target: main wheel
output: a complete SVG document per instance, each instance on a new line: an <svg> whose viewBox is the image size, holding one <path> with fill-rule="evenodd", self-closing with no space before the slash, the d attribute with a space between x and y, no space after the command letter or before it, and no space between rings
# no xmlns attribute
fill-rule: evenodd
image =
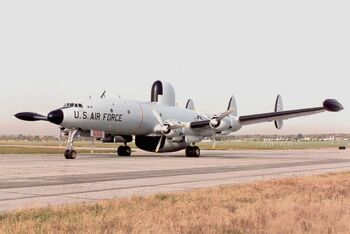
<svg viewBox="0 0 350 234"><path fill-rule="evenodd" d="M129 146L125 146L125 156L131 156L131 148Z"/></svg>
<svg viewBox="0 0 350 234"><path fill-rule="evenodd" d="M128 146L120 146L118 149L117 154L118 152L118 156L130 156L131 154L131 148Z"/></svg>
<svg viewBox="0 0 350 234"><path fill-rule="evenodd" d="M119 146L117 152L118 156L123 156L124 154L124 146L120 146L120 148Z"/></svg>
<svg viewBox="0 0 350 234"><path fill-rule="evenodd" d="M192 152L192 156L195 157L199 157L200 155L200 148L198 146L194 146L196 147L193 147Z"/></svg>
<svg viewBox="0 0 350 234"><path fill-rule="evenodd" d="M186 148L186 157L192 157L193 155L193 147L189 146Z"/></svg>
<svg viewBox="0 0 350 234"><path fill-rule="evenodd" d="M75 159L77 155L76 151L74 150L69 150L67 149L64 153L65 158L68 159Z"/></svg>
<svg viewBox="0 0 350 234"><path fill-rule="evenodd" d="M64 155L65 159L70 159L69 154L69 150L65 150Z"/></svg>

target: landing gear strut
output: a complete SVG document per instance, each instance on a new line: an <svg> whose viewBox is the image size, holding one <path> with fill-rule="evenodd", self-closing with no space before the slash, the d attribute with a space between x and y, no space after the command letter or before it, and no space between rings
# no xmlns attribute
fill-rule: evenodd
<svg viewBox="0 0 350 234"><path fill-rule="evenodd" d="M186 149L186 157L199 157L200 155L200 148L197 146L188 146Z"/></svg>
<svg viewBox="0 0 350 234"><path fill-rule="evenodd" d="M67 149L65 150L64 155L66 159L75 159L77 155L77 153L74 149L73 151L73 145L74 141L77 136L79 132L78 128L73 130L69 130L69 134L68 141Z"/></svg>
<svg viewBox="0 0 350 234"><path fill-rule="evenodd" d="M117 151L119 157L120 156L130 156L131 154L131 148L129 146L125 145L126 146L120 146Z"/></svg>

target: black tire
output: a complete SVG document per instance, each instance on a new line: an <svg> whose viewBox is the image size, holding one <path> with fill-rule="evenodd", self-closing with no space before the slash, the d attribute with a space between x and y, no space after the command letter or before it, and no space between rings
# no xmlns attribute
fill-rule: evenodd
<svg viewBox="0 0 350 234"><path fill-rule="evenodd" d="M124 149L125 156L131 156L131 148L129 146L125 146Z"/></svg>
<svg viewBox="0 0 350 234"><path fill-rule="evenodd" d="M64 153L65 158L68 159L75 159L77 155L76 151L74 150L66 150Z"/></svg>
<svg viewBox="0 0 350 234"><path fill-rule="evenodd" d="M198 146L194 146L196 147L193 147L192 152L192 156L195 157L199 157L200 155L200 148Z"/></svg>
<svg viewBox="0 0 350 234"><path fill-rule="evenodd" d="M124 150L125 147L124 146L120 146L120 148L119 146L117 152L118 156L124 156L124 154L125 148Z"/></svg>
<svg viewBox="0 0 350 234"><path fill-rule="evenodd" d="M70 159L75 159L77 156L77 152L75 150L71 150L70 153Z"/></svg>
<svg viewBox="0 0 350 234"><path fill-rule="evenodd" d="M64 155L65 159L70 159L69 152L69 150L65 150Z"/></svg>
<svg viewBox="0 0 350 234"><path fill-rule="evenodd" d="M186 148L186 157L193 157L193 147L189 146Z"/></svg>
<svg viewBox="0 0 350 234"><path fill-rule="evenodd" d="M120 146L117 151L119 157L120 156L130 156L131 154L131 148L128 146Z"/></svg>

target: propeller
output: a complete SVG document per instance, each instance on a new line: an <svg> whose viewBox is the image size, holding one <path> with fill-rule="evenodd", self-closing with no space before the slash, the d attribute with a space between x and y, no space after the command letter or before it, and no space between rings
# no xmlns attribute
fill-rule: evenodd
<svg viewBox="0 0 350 234"><path fill-rule="evenodd" d="M231 114L235 111L234 108L232 108L224 112L220 115L218 117L214 116L210 121L209 124L214 128L218 127L220 125L220 121Z"/></svg>
<svg viewBox="0 0 350 234"><path fill-rule="evenodd" d="M155 127L155 130L161 132L162 134L162 135L157 145L156 150L155 152L159 152L161 145L164 140L166 134L168 134L173 130L185 127L185 125L183 124L175 124L171 125L167 123L164 123L161 116L160 115L156 110L152 110L153 115L157 121L159 125Z"/></svg>
<svg viewBox="0 0 350 234"><path fill-rule="evenodd" d="M234 108L231 108L229 109L218 116L217 117L215 116L210 120L209 124L212 128L216 129L215 128L219 127L221 120L228 116L232 114L235 110ZM216 133L215 131L212 137L213 145L213 149L217 148L216 147Z"/></svg>
<svg viewBox="0 0 350 234"><path fill-rule="evenodd" d="M64 118L64 114L62 110L63 109L57 109L52 111L46 116L37 113L31 112L21 112L14 115L17 118L21 120L28 121L48 121L55 124L59 125L63 122Z"/></svg>
<svg viewBox="0 0 350 234"><path fill-rule="evenodd" d="M48 120L47 116L42 115L37 113L31 112L23 112L15 114L15 117L21 120L28 121L48 121Z"/></svg>
<svg viewBox="0 0 350 234"><path fill-rule="evenodd" d="M216 140L215 133L212 138L213 144L212 148L215 149L216 149Z"/></svg>
<svg viewBox="0 0 350 234"><path fill-rule="evenodd" d="M164 124L160 115L156 110L153 110L152 112L160 127L159 127L156 129L162 133L162 134L166 134L170 132L171 128L170 130L170 125L166 124L166 125Z"/></svg>

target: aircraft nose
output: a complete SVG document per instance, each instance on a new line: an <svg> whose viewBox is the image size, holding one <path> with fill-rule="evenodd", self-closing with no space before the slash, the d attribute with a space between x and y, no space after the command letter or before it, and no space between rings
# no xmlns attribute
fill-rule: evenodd
<svg viewBox="0 0 350 234"><path fill-rule="evenodd" d="M48 114L47 118L49 122L59 125L63 122L64 116L63 111L61 109L57 109L57 110L52 111Z"/></svg>

